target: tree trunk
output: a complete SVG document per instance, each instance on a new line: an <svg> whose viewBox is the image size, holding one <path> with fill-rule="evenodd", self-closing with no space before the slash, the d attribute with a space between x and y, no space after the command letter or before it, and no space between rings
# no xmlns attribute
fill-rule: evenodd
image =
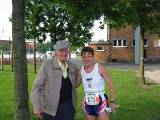
<svg viewBox="0 0 160 120"><path fill-rule="evenodd" d="M29 120L29 112L28 93L28 84L27 69L26 50L25 38L24 25L24 20L25 4L25 0L12 0L12 4L13 8L12 17L13 21L12 22L12 26L13 44L14 64L14 68L15 86L15 110L14 119L17 120Z"/></svg>
<svg viewBox="0 0 160 120"><path fill-rule="evenodd" d="M140 26L140 32L141 46L141 53L140 57L141 55L140 64L140 79L143 85L144 84L145 86L145 82L144 71L144 28Z"/></svg>

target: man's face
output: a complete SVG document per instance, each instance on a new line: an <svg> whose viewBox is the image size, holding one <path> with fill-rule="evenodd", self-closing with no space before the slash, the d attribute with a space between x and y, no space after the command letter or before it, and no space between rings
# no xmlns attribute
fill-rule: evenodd
<svg viewBox="0 0 160 120"><path fill-rule="evenodd" d="M62 62L66 61L68 58L68 56L69 52L67 48L63 49L60 49L55 51L55 56Z"/></svg>

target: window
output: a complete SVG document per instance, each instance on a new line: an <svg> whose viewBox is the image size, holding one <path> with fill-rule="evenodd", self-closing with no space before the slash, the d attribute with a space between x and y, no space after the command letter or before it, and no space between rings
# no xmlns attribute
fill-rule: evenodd
<svg viewBox="0 0 160 120"><path fill-rule="evenodd" d="M144 47L148 47L148 39L144 39ZM135 47L135 39L133 39L132 42L132 46Z"/></svg>
<svg viewBox="0 0 160 120"><path fill-rule="evenodd" d="M104 51L104 47L102 46L97 46L96 51Z"/></svg>
<svg viewBox="0 0 160 120"><path fill-rule="evenodd" d="M160 47L160 39L154 41L154 46L156 47Z"/></svg>
<svg viewBox="0 0 160 120"><path fill-rule="evenodd" d="M148 39L144 39L144 47L148 47Z"/></svg>
<svg viewBox="0 0 160 120"><path fill-rule="evenodd" d="M132 47L135 47L135 39L133 39L132 42Z"/></svg>
<svg viewBox="0 0 160 120"><path fill-rule="evenodd" d="M123 46L127 46L126 41L127 40L123 40Z"/></svg>
<svg viewBox="0 0 160 120"><path fill-rule="evenodd" d="M127 47L127 41L122 39L118 39L120 40L114 40L114 42L113 46L116 47Z"/></svg>
<svg viewBox="0 0 160 120"><path fill-rule="evenodd" d="M114 46L117 46L117 40L114 40Z"/></svg>

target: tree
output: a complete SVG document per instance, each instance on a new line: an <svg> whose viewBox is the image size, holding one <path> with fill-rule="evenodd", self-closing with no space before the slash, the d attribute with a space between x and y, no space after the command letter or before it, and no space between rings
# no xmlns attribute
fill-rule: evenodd
<svg viewBox="0 0 160 120"><path fill-rule="evenodd" d="M77 1L71 0L61 0L63 1L68 5L74 8L75 10L80 11L78 14L80 14L86 16L85 14L87 14L87 17L93 19L103 15L106 20L109 24L109 27L112 28L112 27L117 28L121 28L119 27L124 26L127 24L131 25L136 28L136 27L140 26L141 32L140 31L141 37L141 52L140 71L140 78L143 84L145 84L144 71L144 33L146 32L150 32L160 34L160 1L158 0L111 0L100 0L96 1L92 0L84 0L86 1L78 0Z"/></svg>
<svg viewBox="0 0 160 120"><path fill-rule="evenodd" d="M13 44L14 62L14 67L15 85L15 112L14 119L17 120L29 120L29 113L28 94L28 86L27 67L26 52L25 41L24 22L25 1L26 0L13 0L12 3L13 8L12 17L12 26Z"/></svg>
<svg viewBox="0 0 160 120"><path fill-rule="evenodd" d="M70 40L72 46L84 46L84 42L85 43L91 40L91 34L89 30L93 25L93 21L89 21L85 19L79 19L74 16L71 14L72 10L64 4L58 0L56 1L52 1L48 0L44 1L34 0L30 0L32 1L27 1L26 12L26 34L28 38L35 37L41 42L45 40L49 35L52 42L52 44L56 43L57 41L66 39Z"/></svg>
<svg viewBox="0 0 160 120"><path fill-rule="evenodd" d="M155 34L159 34L160 24L160 1L158 0L146 0L148 1L140 0L128 0L124 1L122 0L118 7L121 12L123 18L118 19L118 21L111 22L114 23L118 23L123 24L123 25L127 23L135 28L139 26L140 28L141 50L140 57L140 79L143 85L144 83L145 85L144 69L144 36L146 32L149 32Z"/></svg>
<svg viewBox="0 0 160 120"><path fill-rule="evenodd" d="M119 17L117 19L113 19L112 17L114 16L109 17L112 19L107 20L109 21L109 26L118 28L122 26L129 25L133 26L133 28L140 27L141 44L140 63L140 80L141 80L143 84L145 84L144 69L144 35L146 32L150 32L154 34L158 33L159 35L160 23L160 1L158 0L146 0L148 1L142 0L119 0L119 2L114 9L117 9L116 14L117 12ZM104 15L106 15L105 12Z"/></svg>
<svg viewBox="0 0 160 120"><path fill-rule="evenodd" d="M133 26L134 27L140 27L141 45L141 50L140 67L140 78L143 84L145 84L144 69L144 35L146 32L150 32L154 34L159 33L157 32L160 28L160 1L158 0L146 0L148 1L140 0L130 0L126 1L123 1L122 7L121 5L121 10L124 16L125 20L125 22ZM122 8L125 4L127 6L126 9Z"/></svg>
<svg viewBox="0 0 160 120"><path fill-rule="evenodd" d="M114 21L119 20L119 24L118 22L117 25L117 26L123 24L123 22L121 22L120 23L120 19L122 21L121 16L122 15L120 10L119 9L119 5L120 7L121 1L119 0L75 0L77 1L73 0L59 0L62 2L71 9L72 9L72 15L76 16L76 17L80 16L80 17L85 19L88 20L92 20L99 19L102 15L106 21L103 22L112 21L110 20Z"/></svg>

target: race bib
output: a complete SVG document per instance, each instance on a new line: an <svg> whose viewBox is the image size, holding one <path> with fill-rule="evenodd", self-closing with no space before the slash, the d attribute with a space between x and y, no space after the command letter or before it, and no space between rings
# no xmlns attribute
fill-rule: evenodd
<svg viewBox="0 0 160 120"><path fill-rule="evenodd" d="M85 99L87 104L90 105L95 105L99 104L100 98L99 99L99 94L95 92L89 92L85 94Z"/></svg>

